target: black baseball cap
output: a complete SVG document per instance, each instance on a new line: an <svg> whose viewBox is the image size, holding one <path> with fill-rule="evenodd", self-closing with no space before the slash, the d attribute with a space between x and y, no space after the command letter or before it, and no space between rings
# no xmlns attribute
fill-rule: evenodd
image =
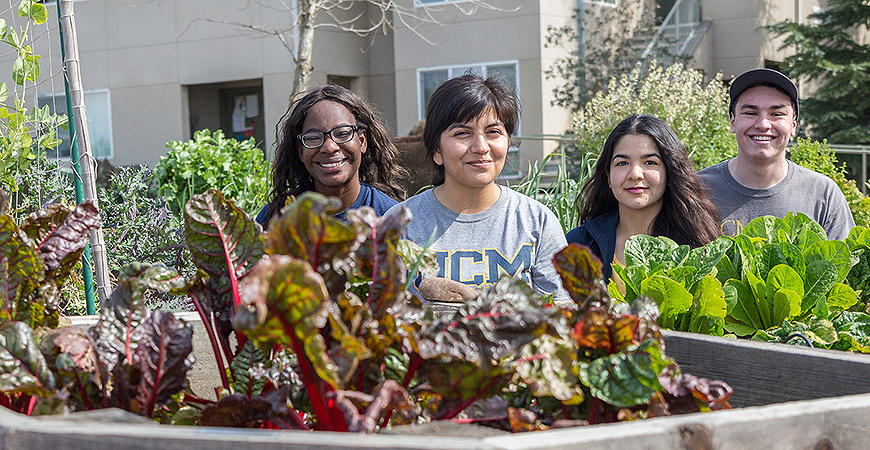
<svg viewBox="0 0 870 450"><path fill-rule="evenodd" d="M738 97L746 90L752 87L765 84L769 84L778 87L790 97L794 104L795 110L795 117L798 117L798 92L794 83L785 75L773 69L760 68L750 70L743 73L732 80L729 91L730 97L729 114L733 115L734 106Z"/></svg>

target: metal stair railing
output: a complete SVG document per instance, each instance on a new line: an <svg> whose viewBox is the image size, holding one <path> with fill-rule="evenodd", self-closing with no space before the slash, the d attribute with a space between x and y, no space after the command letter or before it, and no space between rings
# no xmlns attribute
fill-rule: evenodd
<svg viewBox="0 0 870 450"><path fill-rule="evenodd" d="M652 59L657 59L661 66L668 66L674 63L678 58L687 56L687 46L694 29L700 21L700 0L677 0L660 26L642 54L638 62L642 67L647 67Z"/></svg>

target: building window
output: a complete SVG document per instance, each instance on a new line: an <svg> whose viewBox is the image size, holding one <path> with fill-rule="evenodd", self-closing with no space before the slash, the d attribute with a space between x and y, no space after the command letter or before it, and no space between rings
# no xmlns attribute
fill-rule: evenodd
<svg viewBox="0 0 870 450"><path fill-rule="evenodd" d="M615 7L616 6L618 5L618 0L586 0L587 3L597 4Z"/></svg>
<svg viewBox="0 0 870 450"><path fill-rule="evenodd" d="M468 73L474 73L483 77L493 76L501 79L519 95L518 66L516 61L499 62L439 67L421 68L417 70L418 78L418 118L421 120L425 119L426 109L432 94L439 85L448 79ZM511 145L508 154L508 161L501 174L501 178L514 178L519 176L520 172L517 166L519 162L519 146ZM520 134L520 126L518 122L515 134Z"/></svg>
<svg viewBox="0 0 870 450"><path fill-rule="evenodd" d="M111 104L109 90L98 90L88 91L84 93L91 152L95 159L109 159L114 158L111 119ZM51 95L39 96L37 101L40 108L47 104L52 113L67 114L66 94ZM71 155L71 138L68 130L58 129L57 133L59 138L63 141L56 149L48 151L48 156L57 159L69 160ZM70 117L70 123L74 119Z"/></svg>
<svg viewBox="0 0 870 450"><path fill-rule="evenodd" d="M500 78L518 93L518 70L516 60L507 62L502 62L423 68L418 69L418 119L424 120L427 106L433 92L440 84L449 79L468 73L474 73L483 77L494 76Z"/></svg>

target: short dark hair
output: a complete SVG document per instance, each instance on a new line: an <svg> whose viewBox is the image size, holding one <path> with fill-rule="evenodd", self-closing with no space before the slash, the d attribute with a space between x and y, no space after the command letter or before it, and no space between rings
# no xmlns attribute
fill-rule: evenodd
<svg viewBox="0 0 870 450"><path fill-rule="evenodd" d="M477 118L490 109L494 110L497 117L504 125L509 136L516 131L520 113L520 104L516 92L496 77L484 78L478 75L469 73L446 81L434 91L427 107L423 140L427 157L434 169L432 183L437 186L444 183L444 167L435 163L433 157L439 148L441 133L454 124L467 122Z"/></svg>
<svg viewBox="0 0 870 450"><path fill-rule="evenodd" d="M682 245L686 244L695 247L705 245L720 235L716 206L709 199L705 187L697 176L683 145L671 127L660 119L648 114L630 115L613 129L606 140L592 176L586 182L577 201L582 204L580 221L584 221L618 209L618 203L609 184L610 165L616 144L627 135L645 135L651 138L659 151L667 176L662 208L653 223L652 235L665 236Z"/></svg>
<svg viewBox="0 0 870 450"><path fill-rule="evenodd" d="M315 190L314 182L301 160L298 149L298 135L302 133L303 124L310 109L316 104L322 101L331 101L342 105L354 116L361 133L365 131L367 139L366 152L362 154L359 172L360 181L373 185L395 199L400 200L404 199L405 192L398 181L408 173L396 163L397 149L388 136L383 120L371 106L361 97L348 89L335 85L328 85L301 93L290 105L276 128L279 138L272 170L272 184L265 225L283 208L289 196L297 196L304 192Z"/></svg>

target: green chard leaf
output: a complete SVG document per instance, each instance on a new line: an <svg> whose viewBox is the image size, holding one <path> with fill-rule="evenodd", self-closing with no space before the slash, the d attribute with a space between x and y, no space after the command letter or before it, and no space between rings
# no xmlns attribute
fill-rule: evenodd
<svg viewBox="0 0 870 450"><path fill-rule="evenodd" d="M229 316L230 309L239 305L238 281L249 273L263 255L263 240L260 235L261 227L231 202L225 199L222 193L214 189L210 189L203 194L194 195L187 204L184 210L185 241L190 251L194 264L209 275L208 279L211 289L219 297L211 300L212 308L217 314Z"/></svg>
<svg viewBox="0 0 870 450"><path fill-rule="evenodd" d="M659 374L672 362L664 356L653 340L647 340L639 345L630 347L621 352L596 359L589 363L585 363L581 366L580 375L581 381L590 388L592 395L616 407L632 407L645 404L651 400L656 393L663 390L658 378Z"/></svg>
<svg viewBox="0 0 870 450"><path fill-rule="evenodd" d="M806 273L806 290L801 305L802 313L805 313L814 307L835 285L838 276L836 267L828 261L822 260L816 260L809 263ZM853 296L855 291L852 291Z"/></svg>
<svg viewBox="0 0 870 450"><path fill-rule="evenodd" d="M371 238L371 229L368 236L358 235L352 226L339 221L333 215L341 210L341 202L336 198L329 198L314 192L306 192L284 208L284 214L271 220L266 240L266 253L288 255L308 262L323 277L329 292L335 295L345 290L347 275L338 271L348 265L349 254L359 245L360 239Z"/></svg>
<svg viewBox="0 0 870 450"><path fill-rule="evenodd" d="M12 322L0 326L0 392L9 393L19 392L32 395L49 396L55 388L55 377L34 339L32 329L22 322Z"/></svg>
<svg viewBox="0 0 870 450"><path fill-rule="evenodd" d="M815 261L821 260L831 262L837 269L838 277L836 281L841 281L846 278L852 266L852 257L848 247L843 241L819 241L807 246L803 253L806 261L808 265Z"/></svg>
<svg viewBox="0 0 870 450"><path fill-rule="evenodd" d="M259 349L252 340L247 340L242 348L233 358L230 368L232 375L232 386L233 392L249 397L261 394L266 381L265 376L256 374L264 370L268 358L266 353Z"/></svg>
<svg viewBox="0 0 870 450"><path fill-rule="evenodd" d="M754 293L748 284L740 280L732 279L727 281L723 289L724 292L732 292L731 296L736 299L735 303L731 309L729 315L730 320L726 321L725 328L739 336L747 336L757 330L761 330L765 329L764 322L758 303L756 302ZM733 324L738 324L742 327L729 326L729 322Z"/></svg>

